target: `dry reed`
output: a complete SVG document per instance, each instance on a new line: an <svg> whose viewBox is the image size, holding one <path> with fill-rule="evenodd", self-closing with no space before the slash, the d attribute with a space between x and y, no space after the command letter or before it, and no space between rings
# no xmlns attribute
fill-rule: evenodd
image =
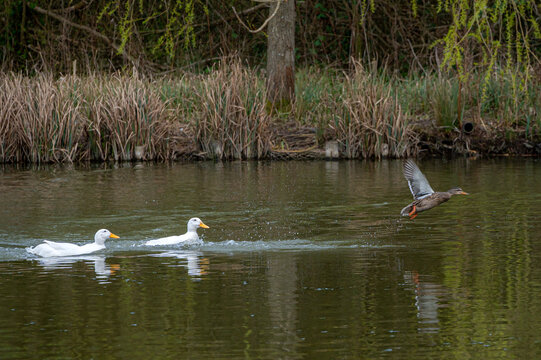
<svg viewBox="0 0 541 360"><path fill-rule="evenodd" d="M103 82L99 79L88 79L85 88L88 107L88 130L90 158L104 161L112 159L118 161L168 159L168 137L170 129L169 115L166 102L162 101L155 90L147 81L142 81L134 77L119 77Z"/></svg>
<svg viewBox="0 0 541 360"><path fill-rule="evenodd" d="M81 104L70 98L68 89L60 82L56 82L49 76L41 75L33 79L26 78L18 75L0 77L0 133L1 143L0 162L57 162L82 160L82 154L81 149L84 121L81 110Z"/></svg>
<svg viewBox="0 0 541 360"><path fill-rule="evenodd" d="M420 128L411 126L411 119L419 118L436 126L438 122L429 119L453 118L456 107L453 98L436 91L437 85L446 86L446 82L435 77L409 80L399 80L376 71L367 71L358 64L352 74L331 73L318 70L298 71L296 101L292 114L267 115L264 77L241 64L239 60L223 62L207 75L186 75L176 78L160 78L153 80L132 75L75 77L69 76L58 79L43 74L30 78L15 74L0 74L0 162L51 162L169 160L181 157L227 159L274 158L278 152L280 158L322 158L324 141L333 140L338 141L341 158L397 158L415 155ZM519 105L500 96L507 83L503 81L491 83L485 103L466 92L466 115L477 107L485 114L503 114L512 119L499 122L513 126L518 137L524 135L532 143L537 140L541 131L539 116L541 106L536 85Z"/></svg>
<svg viewBox="0 0 541 360"><path fill-rule="evenodd" d="M392 93L391 83L383 81L382 77L368 73L358 63L353 74L346 77L341 104L336 107L342 110L335 116L333 125L336 132L336 138L342 144L347 158L378 158L387 157L400 158L408 155L409 135L408 124L397 99Z"/></svg>
<svg viewBox="0 0 541 360"><path fill-rule="evenodd" d="M83 79L71 77L67 77L56 80L49 76L41 75L34 78L26 78L19 75L2 75L0 79L0 137L0 162L66 162L99 160L166 159L168 150L167 137L169 129L168 113L166 106L150 88L148 83L135 78L117 77L110 79L102 77L88 77Z"/></svg>
<svg viewBox="0 0 541 360"><path fill-rule="evenodd" d="M269 150L270 133L268 129L270 119L265 110L266 99L264 93L264 86L254 71L241 65L240 61L235 60L230 63L222 62L218 68L210 75L203 78L198 92L200 111L196 120L197 138L204 152L215 158L224 159L242 159L261 158L265 157Z"/></svg>

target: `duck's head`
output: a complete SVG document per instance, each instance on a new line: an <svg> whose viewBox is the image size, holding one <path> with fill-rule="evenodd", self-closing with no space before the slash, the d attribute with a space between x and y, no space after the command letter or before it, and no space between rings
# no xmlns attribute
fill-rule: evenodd
<svg viewBox="0 0 541 360"><path fill-rule="evenodd" d="M196 231L199 227L208 229L209 227L202 222L199 218L191 218L188 222L187 227L189 232L190 231Z"/></svg>
<svg viewBox="0 0 541 360"><path fill-rule="evenodd" d="M109 230L105 229L101 229L97 231L94 238L95 242L101 245L103 245L106 240L110 238L118 238L120 237L110 232Z"/></svg>
<svg viewBox="0 0 541 360"><path fill-rule="evenodd" d="M451 189L447 192L450 193L452 195L469 195L469 194L465 192L459 187L456 187Z"/></svg>

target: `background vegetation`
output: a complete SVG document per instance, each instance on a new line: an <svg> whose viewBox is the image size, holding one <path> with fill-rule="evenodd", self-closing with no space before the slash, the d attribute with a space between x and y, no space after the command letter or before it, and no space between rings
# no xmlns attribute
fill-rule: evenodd
<svg viewBox="0 0 541 360"><path fill-rule="evenodd" d="M183 157L245 158L320 157L326 140L336 141L342 157L355 158L416 155L419 151L462 153L541 153L541 84L541 34L539 30L540 8L536 1L468 1L464 0L364 1L305 0L296 2L296 101L293 108L283 113L267 113L265 85L266 32L249 33L234 15L233 6L248 27L257 28L268 16L268 4L241 0L183 1L93 0L49 2L45 1L5 0L0 7L1 80L0 110L1 161L48 161L164 159ZM474 131L465 135L460 129L463 122L472 122Z"/></svg>
<svg viewBox="0 0 541 360"><path fill-rule="evenodd" d="M232 12L233 6L248 26L257 27L269 16L267 5L246 0L178 1L101 0L65 1L52 2L40 0L35 1L7 0L3 2L2 17L5 21L0 34L3 53L2 65L4 69L20 71L52 71L58 73L72 72L75 61L79 74L101 70L114 71L136 63L140 69L156 72L177 69L203 69L218 58L235 53L252 65L259 65L265 61L266 47L265 31L253 34L244 29ZM438 11L438 1L417 1L414 9L410 1L379 1L375 3L363 1L304 0L297 2L296 60L299 66L318 65L348 68L351 57L372 59L405 72L440 62L431 45L446 34L450 18L446 12Z"/></svg>

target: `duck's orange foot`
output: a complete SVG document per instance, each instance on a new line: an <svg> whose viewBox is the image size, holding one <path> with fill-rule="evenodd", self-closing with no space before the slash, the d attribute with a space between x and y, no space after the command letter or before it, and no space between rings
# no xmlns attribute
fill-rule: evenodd
<svg viewBox="0 0 541 360"><path fill-rule="evenodd" d="M416 206L414 205L413 204L412 209L408 214L410 216L410 220L414 219L418 214L417 214L416 210Z"/></svg>

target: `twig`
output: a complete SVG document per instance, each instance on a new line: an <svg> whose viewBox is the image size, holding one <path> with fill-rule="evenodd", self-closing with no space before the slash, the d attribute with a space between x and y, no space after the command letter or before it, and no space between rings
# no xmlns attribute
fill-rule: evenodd
<svg viewBox="0 0 541 360"><path fill-rule="evenodd" d="M29 6L29 8L37 12L51 17L71 26L88 32L94 36L100 38L118 52L120 52L120 47L112 41L106 36L91 28L87 26L78 24L71 21L62 16L50 11L44 9L38 6L33 7ZM120 53L128 60L134 64L137 64L137 60L124 51Z"/></svg>
<svg viewBox="0 0 541 360"><path fill-rule="evenodd" d="M234 6L232 6L233 11L239 22L251 33L257 33L264 29L268 23L276 14L279 8L281 3L284 0L277 0L277 5L274 11L265 21L258 29L254 30L250 29L241 19L236 10ZM293 0L288 0L291 1Z"/></svg>
<svg viewBox="0 0 541 360"><path fill-rule="evenodd" d="M91 4L93 1L94 0L90 0L87 4L87 0L83 0L78 3L68 7L67 8L55 9L52 11L59 12L57 11L64 12L69 12L75 10L77 10Z"/></svg>
<svg viewBox="0 0 541 360"><path fill-rule="evenodd" d="M417 62L418 64L425 74L426 76L427 74L427 72L426 71L419 60L416 53L415 52L412 44L409 38L408 40L407 40L409 44L413 54L414 58Z"/></svg>
<svg viewBox="0 0 541 360"><path fill-rule="evenodd" d="M193 26L194 28L203 27L214 26L222 23L235 18L234 14L225 18L221 16L219 12L213 9L217 13L220 18L209 23L204 22L195 24ZM246 9L237 13L240 15L244 15L249 14L258 10L262 8L268 7L268 4L263 3L247 9ZM167 31L166 29L156 29L158 30L153 30L141 31L142 34L158 34L163 33ZM207 31L207 29L203 29L201 31Z"/></svg>

